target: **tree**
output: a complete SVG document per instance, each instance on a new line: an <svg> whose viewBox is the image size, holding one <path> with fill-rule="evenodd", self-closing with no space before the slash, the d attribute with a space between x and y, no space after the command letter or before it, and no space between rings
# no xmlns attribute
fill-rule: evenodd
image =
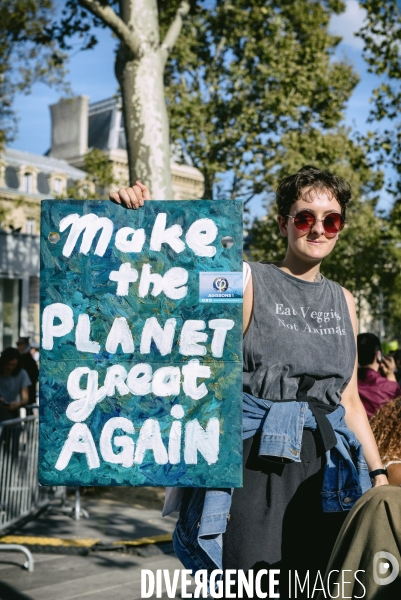
<svg viewBox="0 0 401 600"><path fill-rule="evenodd" d="M127 136L131 180L141 177L145 180L160 179L169 172L168 127L163 96L163 75L165 85L172 141L180 146L183 158L198 167L205 177L205 197L226 196L251 198L253 194L262 192L266 184L266 163L274 157L283 134L292 129L301 129L313 123L318 127L329 128L341 118L343 108L358 79L349 63L333 60L333 52L340 39L327 33L331 13L343 11L345 5L339 0L236 0L195 0L180 2L133 0L110 1L98 0L67 0L63 18L54 31L56 38L67 48L67 38L77 32L88 36L87 47L93 47L92 25L108 26L120 40L116 61L116 72L122 93L124 119ZM183 16L190 12L189 18L183 24Z"/></svg>
<svg viewBox="0 0 401 600"><path fill-rule="evenodd" d="M93 25L99 25L109 28L118 39L118 50L116 54L115 71L121 90L123 115L126 137L130 180L134 182L138 178L149 183L153 198L164 199L172 198L170 163L170 144L168 120L164 97L163 76L168 57L181 31L183 20L190 10L189 0L176 1L174 12L162 42L160 41L157 0L124 0L107 2L103 0L67 0L61 21L53 27L53 35L65 50L69 48L68 39L71 35L78 34L88 36L83 48L92 48L97 40L90 32Z"/></svg>
<svg viewBox="0 0 401 600"><path fill-rule="evenodd" d="M284 148L287 134L306 131L313 127L319 130L329 130L341 120L346 103L359 79L347 61L334 59L333 53L341 38L328 34L330 15L343 11L344 5L341 1L289 0L217 0L212 3L200 3L187 22L166 67L165 83L172 139L181 147L182 155L200 169L205 178L205 198L222 197L238 197L248 200L269 188ZM166 2L160 2L161 25L164 29L172 11Z"/></svg>
<svg viewBox="0 0 401 600"><path fill-rule="evenodd" d="M372 106L369 117L369 122L376 125L375 129L360 137L371 157L371 162L389 167L385 190L393 196L395 201L392 209L386 217L387 227L393 243L385 245L393 261L399 266L401 262L401 100L401 12L398 0L360 0L360 4L365 8L367 15L364 26L358 34L364 42L363 54L368 66L368 70L381 78L380 84L373 92L371 100ZM384 286L386 315L390 326L395 335L401 336L401 277L399 273Z"/></svg>
<svg viewBox="0 0 401 600"><path fill-rule="evenodd" d="M96 199L107 196L107 190L116 182L113 175L113 166L106 153L97 148L93 148L86 153L84 160L85 169L87 177L85 182L70 187L59 197L64 199L69 198Z"/></svg>
<svg viewBox="0 0 401 600"><path fill-rule="evenodd" d="M387 183L387 190L397 198L401 198L401 54L400 50L401 38L401 11L397 0L359 0L367 13L365 24L358 34L364 42L363 54L368 66L368 71L381 77L381 83L373 92L371 100L372 106L369 117L369 122L378 124L378 128L361 137L372 155L372 160L383 165L391 166L395 173L395 181L390 179Z"/></svg>
<svg viewBox="0 0 401 600"><path fill-rule="evenodd" d="M85 170L88 174L88 179L93 182L93 183L98 194L105 196L105 190L107 189L116 182L113 175L113 167L106 153L96 148L93 148L88 151L84 158Z"/></svg>
<svg viewBox="0 0 401 600"><path fill-rule="evenodd" d="M3 0L0 5L0 146L6 142L12 140L16 132L17 119L11 106L16 92L28 93L35 82L39 81L49 84L55 84L64 89L64 62L66 57L50 33L53 16L53 0Z"/></svg>
<svg viewBox="0 0 401 600"><path fill-rule="evenodd" d="M401 200L396 200L390 214L387 219L390 232L394 241L391 249L394 260L398 266L396 275L393 280L388 283L386 291L386 316L391 330L396 338L401 339L401 272L400 268L401 262Z"/></svg>

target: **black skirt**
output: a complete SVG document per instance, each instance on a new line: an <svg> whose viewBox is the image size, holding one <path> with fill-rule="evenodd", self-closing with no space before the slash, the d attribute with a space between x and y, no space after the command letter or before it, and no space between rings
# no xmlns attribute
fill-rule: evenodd
<svg viewBox="0 0 401 600"><path fill-rule="evenodd" d="M223 541L223 569L248 570L253 568L254 576L259 569L280 569L279 588L281 598L309 598L316 580L321 574L322 580L335 541L347 513L323 513L320 494L322 487L324 452L320 444L311 431L304 429L301 452L301 462L281 464L258 458L260 435L244 441L243 487L234 490L230 515ZM306 585L303 594L298 586L297 597L294 592L295 576L302 582L309 578L309 592ZM262 591L268 592L268 575L261 578Z"/></svg>

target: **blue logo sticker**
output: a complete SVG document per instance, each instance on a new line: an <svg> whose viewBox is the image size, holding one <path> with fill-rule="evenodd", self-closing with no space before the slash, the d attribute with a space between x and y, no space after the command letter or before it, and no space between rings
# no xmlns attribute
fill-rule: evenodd
<svg viewBox="0 0 401 600"><path fill-rule="evenodd" d="M239 303L243 301L243 272L199 272L199 302L206 303L226 302Z"/></svg>

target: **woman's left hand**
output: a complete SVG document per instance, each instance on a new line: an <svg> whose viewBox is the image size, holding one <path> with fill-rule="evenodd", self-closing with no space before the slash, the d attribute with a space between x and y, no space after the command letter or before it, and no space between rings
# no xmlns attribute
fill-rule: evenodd
<svg viewBox="0 0 401 600"><path fill-rule="evenodd" d="M386 475L379 475L375 477L373 481L373 487L377 487L385 485L389 485L388 479L387 479Z"/></svg>

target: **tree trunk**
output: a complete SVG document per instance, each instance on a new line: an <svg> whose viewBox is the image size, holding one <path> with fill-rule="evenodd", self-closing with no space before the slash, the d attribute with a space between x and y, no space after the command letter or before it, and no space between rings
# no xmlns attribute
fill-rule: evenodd
<svg viewBox="0 0 401 600"><path fill-rule="evenodd" d="M138 38L140 53L135 59L125 45L121 44L116 59L116 75L121 88L124 123L127 145L130 186L138 179L150 187L152 199L162 200L173 199L171 180L169 127L164 95L164 86L163 79L164 63L162 53L160 49L157 0L120 0L120 14L122 19Z"/></svg>

